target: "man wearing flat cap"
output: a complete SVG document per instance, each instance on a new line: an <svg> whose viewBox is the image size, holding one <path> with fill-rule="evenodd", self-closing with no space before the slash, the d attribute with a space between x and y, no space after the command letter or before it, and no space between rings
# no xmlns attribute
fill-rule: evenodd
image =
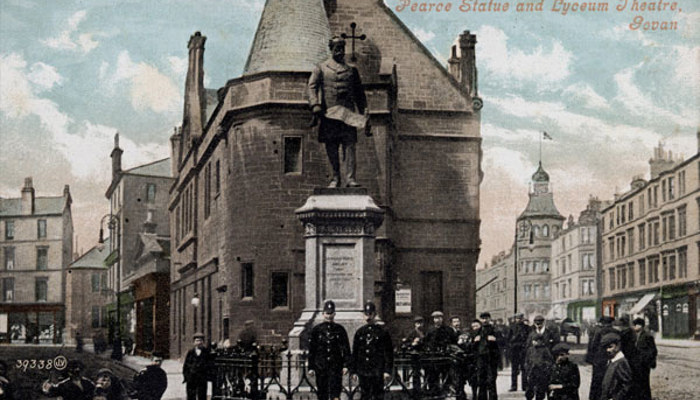
<svg viewBox="0 0 700 400"><path fill-rule="evenodd" d="M511 333L509 339L510 354L512 370L511 371L511 386L509 391L517 391L517 386L518 374L521 373L521 387L523 391L526 390L527 384L527 378L524 369L524 362L527 340L531 329L523 321L524 316L521 312L514 315L514 323L511 329Z"/></svg>
<svg viewBox="0 0 700 400"><path fill-rule="evenodd" d="M604 377L608 361L608 357L605 349L601 344L601 338L607 334L616 332L612 326L613 318L608 316L604 316L599 319L598 324L589 342L587 352L584 360L592 365L592 374L589 395L589 400L599 400L601 392L603 377Z"/></svg>
<svg viewBox="0 0 700 400"><path fill-rule="evenodd" d="M207 392L208 380L211 367L211 357L210 353L204 344L204 334L198 332L193 335L194 347L187 352L183 366L183 375L186 386L187 400L207 400Z"/></svg>
<svg viewBox="0 0 700 400"><path fill-rule="evenodd" d="M342 326L334 322L335 312L335 303L331 300L324 302L323 314L324 322L315 326L311 332L309 340L309 374L316 377L318 400L339 399L342 388L342 376L346 374L351 362L351 354L347 332Z"/></svg>
<svg viewBox="0 0 700 400"><path fill-rule="evenodd" d="M569 345L565 343L559 343L552 348L552 352L555 362L552 369L548 387L549 393L549 400L579 400L578 392L580 384L580 375L578 366L569 360Z"/></svg>
<svg viewBox="0 0 700 400"><path fill-rule="evenodd" d="M442 311L434 311L431 316L433 324L427 331L424 343L424 349L429 352L436 353L443 355L447 355L449 346L457 343L457 338L453 330L444 324L444 315ZM426 368L426 378L429 390L435 392L440 390L440 371L434 367Z"/></svg>
<svg viewBox="0 0 700 400"><path fill-rule="evenodd" d="M318 141L325 144L327 155L333 170L333 177L328 187L337 187L341 185L339 149L342 145L342 158L345 163L347 176L345 182L345 186L352 187L360 186L355 179L356 168L355 155L358 128L364 129L367 136L371 135L369 128L367 102L358 71L355 67L347 65L344 60L345 54L345 41L337 36L328 41L332 57L316 66L311 75L308 84L309 105L313 114L312 126L320 124L318 134Z"/></svg>
<svg viewBox="0 0 700 400"><path fill-rule="evenodd" d="M420 316L415 316L413 322L414 326L412 330L406 337L406 343L413 349L417 350L421 348L425 337L425 332L423 328L424 323L424 319Z"/></svg>
<svg viewBox="0 0 700 400"><path fill-rule="evenodd" d="M634 392L638 395L640 400L651 400L650 377L650 370L656 367L657 349L655 343L654 337L645 330L645 320L642 318L635 318L632 325L634 349L633 354L629 362L632 369L635 388Z"/></svg>
<svg viewBox="0 0 700 400"><path fill-rule="evenodd" d="M487 312L479 314L479 319L481 323L481 327L478 334L473 338L476 357L475 377L477 384L477 394L479 399L497 399L497 390L496 381L498 374L498 369L502 368L500 352L498 345L498 334L491 323L491 315Z"/></svg>
<svg viewBox="0 0 700 400"><path fill-rule="evenodd" d="M605 350L609 360L602 383L600 400L630 400L639 398L633 392L633 387L632 372L628 362L621 350L621 339L618 333L607 333L601 339L601 345Z"/></svg>
<svg viewBox="0 0 700 400"><path fill-rule="evenodd" d="M363 311L365 318L366 324L357 330L354 337L352 370L354 379L360 379L361 400L382 400L384 393L384 384L390 380L393 372L393 348L390 335L384 328L376 323L376 308L373 302L366 302Z"/></svg>

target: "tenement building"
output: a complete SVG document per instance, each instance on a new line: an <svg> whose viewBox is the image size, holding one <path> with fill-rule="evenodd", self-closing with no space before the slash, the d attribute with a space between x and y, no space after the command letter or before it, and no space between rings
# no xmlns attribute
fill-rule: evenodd
<svg viewBox="0 0 700 400"><path fill-rule="evenodd" d="M700 256L700 155L696 154L686 160L674 159L671 153L659 145L649 161L651 173L649 181L638 176L632 181L630 191L616 196L613 203L602 210L603 218L602 222L603 264L600 272L602 280L603 310L605 315L620 316L625 314L644 316L652 330L662 332L664 337L697 337L699 312ZM698 137L698 146L700 151L700 131Z"/></svg>
<svg viewBox="0 0 700 400"><path fill-rule="evenodd" d="M586 209L581 212L576 222L571 215L564 229L557 233L552 242L551 268L552 302L552 317L557 318L564 318L568 317L576 321L594 324L596 319L597 269L597 226L600 216L601 201L596 198L590 198Z"/></svg>
<svg viewBox="0 0 700 400"><path fill-rule="evenodd" d="M64 274L73 256L73 228L71 210L72 198L67 184L61 196L36 196L32 178L28 176L21 191L21 197L0 199L0 247L2 251L0 273L0 341L15 343L62 343L65 323L65 287Z"/></svg>
<svg viewBox="0 0 700 400"><path fill-rule="evenodd" d="M110 323L108 334L111 344L117 332L126 343L134 343L127 351L146 356L156 350L167 355L170 349L168 330L169 326L170 258L170 225L168 209L169 192L173 182L170 159L164 159L123 170L121 158L123 151L120 147L117 133L112 153L112 180L105 194L110 201L110 212L102 218L101 224L105 223L110 232L109 253L105 263L109 268L108 285L113 294L113 299L108 309Z"/></svg>
<svg viewBox="0 0 700 400"><path fill-rule="evenodd" d="M501 319L505 321L513 315L515 311L514 306L513 271L514 261L512 247L508 252L502 251L497 255L493 257L490 263L485 264L483 268L476 271L476 294L477 302L476 306L478 313L489 312L494 320Z"/></svg>
<svg viewBox="0 0 700 400"><path fill-rule="evenodd" d="M114 295L109 291L107 283L108 272L104 262L109 254L110 238L106 238L103 244L94 247L75 259L68 267L66 275L66 343L75 343L77 337L82 337L85 343L91 343L93 339L100 338L106 342L107 331L109 324L107 312L107 305L113 301Z"/></svg>
<svg viewBox="0 0 700 400"><path fill-rule="evenodd" d="M359 136L357 147L357 180L385 212L385 221L377 233L374 293L380 315L398 339L400 332L410 330L413 315L429 316L434 309L469 319L474 317L475 267L479 252L479 187L481 179L480 101L476 89L475 36L465 31L452 49L448 67L442 66L383 2L372 0L267 0L242 75L231 80L216 92L203 87L204 36L197 31L190 39L182 126L171 139L173 172L176 180L170 195L172 251L171 276L171 355L182 355L191 345L192 333L201 330L210 341L236 340L246 320L254 320L260 343L274 343L286 336L305 307L305 259L304 230L294 213L318 187L326 187L332 178L325 150L318 142L316 130L309 127L308 82L314 66L329 57L329 38L347 34L346 61L357 67L368 102L372 137ZM398 313L394 296L397 288L410 295L402 300Z"/></svg>

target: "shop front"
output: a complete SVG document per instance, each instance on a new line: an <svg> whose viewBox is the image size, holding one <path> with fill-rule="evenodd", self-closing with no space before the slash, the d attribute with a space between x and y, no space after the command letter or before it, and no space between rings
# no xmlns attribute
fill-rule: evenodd
<svg viewBox="0 0 700 400"><path fill-rule="evenodd" d="M63 342L63 333L65 325L65 307L61 304L4 304L0 306L0 342L5 343L46 344L55 344Z"/></svg>

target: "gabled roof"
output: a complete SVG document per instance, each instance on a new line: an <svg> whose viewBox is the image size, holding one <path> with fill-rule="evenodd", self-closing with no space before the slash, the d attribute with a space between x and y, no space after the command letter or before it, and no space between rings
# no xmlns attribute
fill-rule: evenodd
<svg viewBox="0 0 700 400"><path fill-rule="evenodd" d="M35 197L34 212L32 215L61 214L64 209L66 200L62 195L57 197ZM0 198L0 216L18 216L22 215L21 206L21 198L14 198L4 199Z"/></svg>
<svg viewBox="0 0 700 400"><path fill-rule="evenodd" d="M328 42L331 37L330 28L322 0L267 0L254 39L244 70L244 75L267 71L312 71L315 65L329 56Z"/></svg>
<svg viewBox="0 0 700 400"><path fill-rule="evenodd" d="M92 248L82 255L72 263L69 268L75 269L76 268L97 268L108 269L104 264L104 261L110 253L110 238L107 238L104 242L101 251L98 245Z"/></svg>
<svg viewBox="0 0 700 400"><path fill-rule="evenodd" d="M172 177L172 172L171 167L170 158L160 160L156 161L126 170L125 173L141 175L153 176L166 177Z"/></svg>

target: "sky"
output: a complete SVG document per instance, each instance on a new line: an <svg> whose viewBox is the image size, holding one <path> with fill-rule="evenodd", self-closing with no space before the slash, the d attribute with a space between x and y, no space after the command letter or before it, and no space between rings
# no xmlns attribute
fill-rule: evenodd
<svg viewBox="0 0 700 400"><path fill-rule="evenodd" d="M677 157L689 158L698 151L696 135L700 125L700 0L678 0L675 10L648 10L659 3L630 0L607 0L608 11L581 11L577 2L557 0L521 0L541 7L541 11L518 12L517 1L490 1L501 6L501 11L482 9L490 4L485 0L451 0L451 11L411 11L411 0L384 0L444 66L455 38L465 29L477 34L476 58L479 76L479 94L485 103L481 113L484 179L481 185L481 265L511 246L515 219L527 204L529 182L539 163L540 132L545 131L554 139L542 142L542 164L550 175L556 205L563 216L578 215L593 195L605 201L629 189L631 178L639 174L648 178L648 161L655 146L661 143ZM61 195L64 184L69 184L74 201L72 209L79 252L86 251L97 242L100 218L110 210L104 194L111 179L110 155L114 134L119 131L125 169L169 156L169 136L181 122L189 36L197 30L207 37L204 66L206 88L216 88L241 75L264 4L263 0L54 0L1 0L0 5L0 197L18 197L26 176L32 176L38 196ZM658 29L676 22L675 30L644 30L644 22L651 29L658 20Z"/></svg>

